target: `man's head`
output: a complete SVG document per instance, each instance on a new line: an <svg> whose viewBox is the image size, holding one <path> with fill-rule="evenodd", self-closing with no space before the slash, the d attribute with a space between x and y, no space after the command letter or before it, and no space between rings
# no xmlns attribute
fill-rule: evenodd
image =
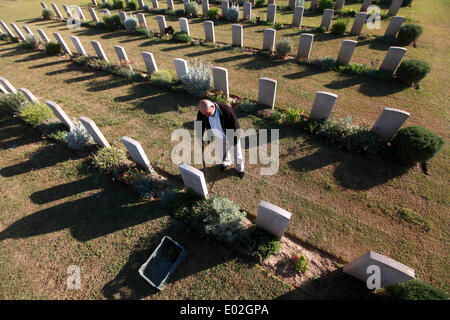
<svg viewBox="0 0 450 320"><path fill-rule="evenodd" d="M199 109L202 114L208 117L213 116L215 112L215 106L213 102L209 100L205 99L204 99L199 102Z"/></svg>

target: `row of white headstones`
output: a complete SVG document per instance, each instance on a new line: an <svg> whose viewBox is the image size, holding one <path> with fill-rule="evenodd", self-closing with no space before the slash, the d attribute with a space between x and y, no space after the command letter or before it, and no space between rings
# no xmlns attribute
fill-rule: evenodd
<svg viewBox="0 0 450 320"><path fill-rule="evenodd" d="M387 142L391 140L409 117L409 113L402 110L391 108L384 108L384 109L374 124L371 130L376 133L383 142ZM310 113L310 118L317 120L324 120L329 118L333 109L338 96L333 93L322 91L317 91ZM265 77L259 78L258 103L264 105L274 108L275 104L277 87L277 80ZM227 98L229 97L229 88L228 69L220 67L213 67L212 70L213 75L214 89L218 91L222 91ZM400 61L404 53L403 48L391 47L381 65L395 65L394 71ZM146 66L148 75L158 70L157 64L153 54L149 52L142 52L142 56ZM188 72L188 64L185 59L175 58L174 63L175 68L178 79L181 79ZM77 36L71 36L71 39L79 55L88 56L87 52L80 40ZM91 40L91 44L99 58L109 61L99 41ZM113 46L120 62L125 62L130 61L124 47L120 46ZM55 32L53 34L57 41L68 55L72 55L72 51L66 43L60 34ZM348 50L347 42L352 40L344 40L339 56L348 55ZM36 30L45 43L50 41L45 32L41 29ZM11 24L17 32L21 33L19 29L15 24ZM0 20L0 25L7 28L6 24ZM26 31L31 33L30 28L24 27ZM383 71L388 69L379 68Z"/></svg>
<svg viewBox="0 0 450 320"><path fill-rule="evenodd" d="M406 281L415 278L415 271L412 269L390 258L372 251L370 251L344 266L343 271L348 274L366 282L369 276L367 272L369 267L375 265L380 268L380 286L383 287ZM292 214L282 208L265 201L261 200L258 206L256 226L265 230L277 237L282 238L286 230ZM205 198L208 197L208 192L204 173L198 169L183 163L179 165L179 171L185 186L200 194ZM124 135L121 140L134 162L150 172L154 171L140 143ZM93 120L83 116L78 119L102 149L111 147L111 146ZM51 109L57 118L70 130L74 125L70 118L59 105L47 99L46 103ZM6 79L0 76L0 86L5 93L17 93L16 88ZM33 103L40 102L30 90L21 87L19 91L22 92L29 101Z"/></svg>

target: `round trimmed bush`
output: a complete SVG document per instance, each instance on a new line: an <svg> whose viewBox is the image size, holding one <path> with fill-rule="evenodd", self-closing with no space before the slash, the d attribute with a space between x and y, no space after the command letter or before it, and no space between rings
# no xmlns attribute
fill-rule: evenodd
<svg viewBox="0 0 450 320"><path fill-rule="evenodd" d="M198 4L195 2L191 1L185 5L185 11L188 16L197 17L198 15Z"/></svg>
<svg viewBox="0 0 450 320"><path fill-rule="evenodd" d="M153 84L159 87L165 87L165 88L169 87L172 81L172 76L170 72L166 70L158 70L160 71L153 72L151 76L151 78L152 84Z"/></svg>
<svg viewBox="0 0 450 320"><path fill-rule="evenodd" d="M426 61L420 60L404 60L400 65L397 70L395 75L399 80L408 85L416 85L431 71L431 67Z"/></svg>
<svg viewBox="0 0 450 320"><path fill-rule="evenodd" d="M402 26L399 30L397 37L399 41L403 44L409 44L416 41L421 35L423 32L423 26L411 23L410 24L406 24Z"/></svg>
<svg viewBox="0 0 450 320"><path fill-rule="evenodd" d="M335 5L333 1L334 0L319 0L318 6L318 10L321 12L322 12L326 9L333 9Z"/></svg>
<svg viewBox="0 0 450 320"><path fill-rule="evenodd" d="M116 9L123 9L125 8L125 4L124 0L113 0L113 8Z"/></svg>
<svg viewBox="0 0 450 320"><path fill-rule="evenodd" d="M291 40L287 38L283 38L285 39L278 40L276 43L276 51L280 56L285 57L291 52L293 45Z"/></svg>
<svg viewBox="0 0 450 320"><path fill-rule="evenodd" d="M48 9L43 9L42 12L42 17L45 19L49 19L47 20L54 18L55 16L54 12L50 9L46 8Z"/></svg>
<svg viewBox="0 0 450 320"><path fill-rule="evenodd" d="M208 10L208 16L210 19L217 20L219 19L219 12L218 8L212 8Z"/></svg>
<svg viewBox="0 0 450 320"><path fill-rule="evenodd" d="M392 141L392 146L395 155L399 162L405 165L410 166L414 165L419 162L424 163L432 159L435 155L442 147L444 143L443 139L434 133L423 127L419 126L412 126L401 129Z"/></svg>
<svg viewBox="0 0 450 320"><path fill-rule="evenodd" d="M116 31L122 28L122 24L123 25L119 14L115 14L111 15L104 15L103 18L106 28L111 31Z"/></svg>
<svg viewBox="0 0 450 320"><path fill-rule="evenodd" d="M227 20L233 22L234 22L238 21L239 15L239 8L236 6L231 6L231 7L227 9L227 14L226 12Z"/></svg>
<svg viewBox="0 0 450 320"><path fill-rule="evenodd" d="M46 45L46 52L47 54L53 56L51 55L56 55L60 53L61 51L61 45L60 47L59 43L53 42L48 42Z"/></svg>
<svg viewBox="0 0 450 320"><path fill-rule="evenodd" d="M137 3L133 0L131 0L127 3L129 4L127 5L130 10L135 11L137 10Z"/></svg>
<svg viewBox="0 0 450 320"><path fill-rule="evenodd" d="M344 19L338 19L337 21L332 24L331 29L330 28L331 33L339 35L344 35L346 31L348 23L348 20Z"/></svg>
<svg viewBox="0 0 450 320"><path fill-rule="evenodd" d="M434 287L428 284L419 281L419 280L414 279L405 282L390 286L386 287L385 291L389 298L393 300L448 300L449 296L445 293Z"/></svg>
<svg viewBox="0 0 450 320"><path fill-rule="evenodd" d="M172 39L173 41L181 43L189 43L192 41L192 37L188 34L186 32L180 31L182 32L175 32Z"/></svg>

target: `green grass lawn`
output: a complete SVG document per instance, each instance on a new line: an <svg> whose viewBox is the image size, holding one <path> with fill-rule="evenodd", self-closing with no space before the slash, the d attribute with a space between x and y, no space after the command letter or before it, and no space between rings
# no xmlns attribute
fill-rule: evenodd
<svg viewBox="0 0 450 320"><path fill-rule="evenodd" d="M220 174L217 167L208 168L207 177L210 192L227 196L254 215L260 198L292 211L293 217L287 230L290 234L347 261L352 260L370 249L389 256L415 269L419 278L448 291L449 188L448 179L449 150L447 145L431 162L428 176L415 170L405 172L386 160L372 160L335 149L318 138L302 134L296 129L284 127L280 129L280 170L276 176L260 176L258 166L247 165L248 176L241 181L229 170ZM447 15L450 2L435 0L425 3L414 0L412 8L401 8L400 14L424 25L424 33L417 43L417 48L409 47L405 58L423 58L431 64L432 72L422 81L420 91L375 80L347 76L242 53L175 43L89 29L68 30L62 22L39 20L41 9L38 1L21 1L0 3L0 19L29 26L33 31L42 27L52 39L52 32L60 32L73 50L69 35L78 35L88 52L94 54L89 40L99 40L111 61L118 61L112 46L123 45L129 56L144 70L141 51L153 52L159 69L173 70L173 58L184 58L191 62L197 57L229 70L230 92L257 99L257 78L264 76L278 80L276 106L291 106L309 111L316 91L323 90L339 94L332 117L341 118L351 115L356 123L371 125L384 107L394 107L412 113L406 125L421 125L439 134L448 142L448 58L449 41L444 37L449 26ZM93 188L85 190L79 185L68 185L68 190L74 189L76 193L54 198L50 210L46 201L34 202L34 193L85 178L79 171L81 164L63 157L64 152L51 152L54 148L28 138L21 148L3 150L0 179L11 186L0 204L2 213L1 230L17 223L17 236L3 240L5 254L0 266L10 266L8 296L13 298L18 279L28 277L21 262L26 257L43 251L50 256L58 252L61 265L70 264L72 254L97 256L85 246L92 242L94 249L106 252L108 259L88 260L85 268L112 268L109 272L101 271L102 276L85 297L125 297L136 294L136 290L115 288L114 280L126 279L146 256L137 243L140 236L156 243L164 230L169 228L177 235L176 223L164 215L156 219L145 208L145 214L127 219L118 208L139 206L120 203L129 197L114 197L117 205L109 207L125 227L116 230L103 226L89 232L89 222L79 222L78 210L72 209L68 219L76 222L56 222L31 231L21 228L46 217L54 217L60 208L89 207L89 201L83 200L92 190L110 188L100 181L86 181ZM63 59L20 49L15 45L1 42L0 47L1 74L17 87L26 87L39 97L57 102L72 118L84 115L94 120L111 143L119 144L120 137L126 135L141 142L151 162L171 174L179 174L170 157L173 144L169 141L172 130L182 127L192 130L196 112L197 100L142 84L131 84L102 73L89 73ZM272 298L288 291L282 284L274 284L269 296L227 290L217 291L213 285L207 290L194 275L211 272L220 266L210 265L176 282L162 293L161 298L192 297L221 297ZM352 61L378 67L389 46L361 40ZM313 44L312 57L336 56L342 40L355 37L339 37L320 35ZM244 45L261 48L263 27L246 25L244 29ZM27 266L35 275L35 287L51 278L51 271L65 281L65 268L46 272ZM413 209L422 220L432 225L430 232L404 219L402 208ZM242 128L267 128L268 124L253 116L239 115ZM216 41L231 43L231 23L216 26ZM62 284L49 285L37 296L64 297ZM204 37L202 19L192 19L190 23L191 34L199 39ZM241 267L236 260L222 264L232 279ZM287 28L276 35L291 36L296 47L299 31ZM0 128L5 131L3 144L14 144L15 137L9 137L10 123ZM303 25L314 26L320 25L320 16L304 17ZM30 158L38 160L45 156L48 165L35 167L27 162ZM290 22L291 16L277 12L277 21ZM195 287L197 291L178 296L175 287L183 292L189 287ZM157 28L155 16L146 15L152 30ZM178 30L178 22L166 17L168 23ZM139 229L135 237L124 234L135 228ZM387 22L383 20L382 29L373 34L383 35ZM123 247L123 239L135 239L129 246ZM156 203L152 213L162 215ZM193 249L202 242L188 241ZM196 282L191 286L183 285L183 281ZM102 284L108 288L109 292L101 291ZM31 292L23 292L22 297L29 297ZM101 248L106 238L107 248ZM53 238L43 242L41 237ZM65 2L57 0L58 7ZM126 191L115 190L121 195Z"/></svg>

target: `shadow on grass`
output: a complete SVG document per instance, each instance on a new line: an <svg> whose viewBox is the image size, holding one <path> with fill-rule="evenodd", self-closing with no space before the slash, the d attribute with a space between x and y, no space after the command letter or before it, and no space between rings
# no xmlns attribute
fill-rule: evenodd
<svg viewBox="0 0 450 320"><path fill-rule="evenodd" d="M194 46L191 44L186 44L184 45L177 45L173 47L165 48L164 48L159 51L168 52L176 50L180 50L190 48Z"/></svg>
<svg viewBox="0 0 450 320"><path fill-rule="evenodd" d="M33 51L29 51L30 55L22 59L16 60L14 61L19 63L22 62L35 61L35 60L47 58L48 56L45 51L41 51L37 52Z"/></svg>
<svg viewBox="0 0 450 320"><path fill-rule="evenodd" d="M34 134L26 134L24 126L15 118L5 115L0 115L0 118L4 118L0 122L0 150L4 150L18 147L32 143L37 142L41 140L39 136ZM15 138L11 140L12 136Z"/></svg>
<svg viewBox="0 0 450 320"><path fill-rule="evenodd" d="M295 63L291 60L277 59L272 59L268 57L266 57L254 55L253 58L245 62L240 63L237 65L241 68L248 70L259 70L271 68L276 68L276 67L288 64L292 64ZM246 55L248 56L246 57L252 57L250 56Z"/></svg>
<svg viewBox="0 0 450 320"><path fill-rule="evenodd" d="M56 65L61 64L68 63L68 61L66 60L55 60L57 61L53 61L41 64L30 66L29 69L35 69L47 67Z"/></svg>
<svg viewBox="0 0 450 320"><path fill-rule="evenodd" d="M86 75L78 77L67 79L63 81L68 84L73 83L85 81L92 80L99 78L104 77L110 75L105 72L93 72L93 73Z"/></svg>
<svg viewBox="0 0 450 320"><path fill-rule="evenodd" d="M236 61L238 60L252 58L252 55L248 54L241 54L239 55L234 55L229 57L212 60L215 62L218 63L224 63Z"/></svg>
<svg viewBox="0 0 450 320"><path fill-rule="evenodd" d="M220 52L223 52L223 49L221 48L210 48L212 49L203 50L196 52L186 54L187 57L196 57L205 55L212 54Z"/></svg>
<svg viewBox="0 0 450 320"><path fill-rule="evenodd" d="M328 72L320 69L312 67L304 66L304 70L294 73L288 74L284 74L283 76L284 78L294 80L303 78L317 75L318 74Z"/></svg>
<svg viewBox="0 0 450 320"><path fill-rule="evenodd" d="M375 298L367 288L365 283L350 276L343 273L342 269L338 269L314 280L310 280L294 290L277 298L277 300L294 300L303 299L305 292L310 295L315 299L324 300L370 300Z"/></svg>
<svg viewBox="0 0 450 320"><path fill-rule="evenodd" d="M46 75L51 76L57 75L63 73L71 72L82 71L81 69L80 71L80 66L73 63L69 64L68 64L65 69L56 70L52 71L46 73Z"/></svg>
<svg viewBox="0 0 450 320"><path fill-rule="evenodd" d="M76 29L72 32L77 36L94 36L106 33L108 31L104 29L87 28L83 28L81 29ZM103 36L102 38L104 38Z"/></svg>
<svg viewBox="0 0 450 320"><path fill-rule="evenodd" d="M408 88L408 87L398 82L391 82L374 79L364 76L353 75L338 73L339 79L324 85L327 88L336 90L343 89L359 85L358 90L361 94L371 97L378 97L391 95L402 91Z"/></svg>
<svg viewBox="0 0 450 320"><path fill-rule="evenodd" d="M374 39L376 40L366 39L368 40L360 41L357 45L358 47L368 45L370 49L385 51L386 51L386 53L390 46L394 46L397 44L390 44L386 42L379 40Z"/></svg>

